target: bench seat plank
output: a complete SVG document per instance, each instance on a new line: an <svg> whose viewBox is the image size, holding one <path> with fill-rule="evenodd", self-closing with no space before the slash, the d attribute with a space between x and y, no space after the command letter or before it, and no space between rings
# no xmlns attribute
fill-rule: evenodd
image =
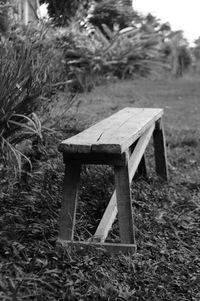
<svg viewBox="0 0 200 301"><path fill-rule="evenodd" d="M92 146L92 151L96 153L98 152L113 153L122 153L139 138L142 134L162 116L162 110L154 109L145 109L142 113L138 114L132 118L127 119L123 124L119 126L114 129L110 129L103 134L97 143Z"/></svg>
<svg viewBox="0 0 200 301"><path fill-rule="evenodd" d="M61 152L76 153L103 153L120 154L124 152L137 139L149 126L162 117L163 113L163 109L144 108L138 108L128 107L130 108L125 108L109 117L78 134L61 142L59 149Z"/></svg>

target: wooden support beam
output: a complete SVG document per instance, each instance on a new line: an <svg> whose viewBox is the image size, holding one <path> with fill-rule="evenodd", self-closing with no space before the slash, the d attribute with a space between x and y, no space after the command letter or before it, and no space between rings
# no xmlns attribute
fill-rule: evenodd
<svg viewBox="0 0 200 301"><path fill-rule="evenodd" d="M78 194L80 179L80 174L81 166L79 165L66 165L65 169L64 186L63 197L60 214L60 222L59 239L64 240L73 240L76 215L77 202Z"/></svg>
<svg viewBox="0 0 200 301"><path fill-rule="evenodd" d="M94 235L92 238L92 241L99 242L104 242L108 234L109 230L110 230L115 219L118 211L117 210L116 196L116 192L115 190L106 209L102 218Z"/></svg>
<svg viewBox="0 0 200 301"><path fill-rule="evenodd" d="M70 241L62 240L58 239L57 242L58 247L60 245L65 248L70 249L68 250L75 248L84 248L86 251L91 249L94 248L101 250L106 251L113 254L114 253L132 254L136 252L137 249L135 244L131 244L111 243L96 243L92 242L76 241Z"/></svg>
<svg viewBox="0 0 200 301"><path fill-rule="evenodd" d="M70 162L70 164L91 164L110 165L114 165L125 166L127 163L127 157L126 153L120 154L106 154L102 153L98 154L94 153L64 153L63 155L64 163L67 164Z"/></svg>
<svg viewBox="0 0 200 301"><path fill-rule="evenodd" d="M156 126L154 131L153 134L154 148L155 158L156 170L157 174L165 180L169 179L168 178L167 160L167 156L165 142L164 127L163 129L162 119L161 119L156 122Z"/></svg>
<svg viewBox="0 0 200 301"><path fill-rule="evenodd" d="M120 167L122 166L115 166L114 170L115 172L116 194L117 203L118 215L119 227L120 233L121 243L128 244L134 244L135 242L135 236L133 226L134 222L133 221L133 214L130 189L129 176L128 166Z"/></svg>
<svg viewBox="0 0 200 301"><path fill-rule="evenodd" d="M93 237L93 240L96 241L104 242L108 234L109 230L110 230L115 219L118 211L117 208L116 196L116 192L115 190L108 205L101 220ZM155 127L154 123L141 137L138 141L129 160L129 179L130 183L131 183L136 171L151 137Z"/></svg>
<svg viewBox="0 0 200 301"><path fill-rule="evenodd" d="M155 127L155 124L153 124L141 137L138 142L129 160L129 174L130 180L131 182L133 178L139 164L141 160L147 146L149 142Z"/></svg>

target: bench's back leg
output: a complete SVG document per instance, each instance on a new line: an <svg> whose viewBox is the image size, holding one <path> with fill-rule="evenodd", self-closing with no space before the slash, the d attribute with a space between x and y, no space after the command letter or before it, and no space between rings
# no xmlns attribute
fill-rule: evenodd
<svg viewBox="0 0 200 301"><path fill-rule="evenodd" d="M146 164L145 155L144 153L137 168L137 171L135 177L134 175L135 180L139 175L140 178L140 176L144 178L147 178L147 171ZM135 147L136 147L140 139L139 137L130 147L130 156L134 151Z"/></svg>
<svg viewBox="0 0 200 301"><path fill-rule="evenodd" d="M157 121L155 125L155 129L153 133L154 148L155 156L156 170L157 174L163 178L163 179L167 180L168 178L167 162L167 158L165 142L164 130L162 121L161 119Z"/></svg>
<svg viewBox="0 0 200 301"><path fill-rule="evenodd" d="M135 243L135 239L133 221L131 198L130 190L129 177L128 165L126 166L121 167L116 165L114 169L115 173L116 195L117 200L118 216L120 233L121 243L124 244L133 244Z"/></svg>
<svg viewBox="0 0 200 301"><path fill-rule="evenodd" d="M138 166L137 173L137 175L143 177L143 178L147 178L147 171L146 164L145 155L143 155L141 160Z"/></svg>
<svg viewBox="0 0 200 301"><path fill-rule="evenodd" d="M81 166L79 165L66 165L65 169L64 186L63 197L60 214L60 222L59 239L64 240L73 240L75 224L76 213L78 194L79 187L80 181L80 176Z"/></svg>

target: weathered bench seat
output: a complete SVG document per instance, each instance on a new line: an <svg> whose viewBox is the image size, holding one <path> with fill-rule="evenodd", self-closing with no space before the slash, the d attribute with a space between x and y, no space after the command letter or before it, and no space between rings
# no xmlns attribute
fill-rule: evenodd
<svg viewBox="0 0 200 301"><path fill-rule="evenodd" d="M109 117L78 134L72 137L61 142L59 149L60 151L70 153L102 153L117 154L121 154L133 143L152 125L159 119L162 117L163 111L162 109L153 109L133 108L129 107L131 108L126 108Z"/></svg>
<svg viewBox="0 0 200 301"><path fill-rule="evenodd" d="M96 245L100 244L112 250L121 250L134 249L135 245L134 229L132 209L130 189L130 184L138 168L146 171L144 156L144 152L153 133L156 165L157 174L167 180L167 166L164 135L162 121L163 109L147 108L139 108L127 107L76 135L61 142L59 149L63 154L64 162L66 166L65 173L63 200L61 210L61 218L60 225L59 240L70 245L74 243L73 239L74 233L76 209L81 167L82 164L106 164L114 166L116 189L114 193L92 240ZM121 244L114 245L104 242L118 212ZM87 242L83 242L83 245L92 244Z"/></svg>

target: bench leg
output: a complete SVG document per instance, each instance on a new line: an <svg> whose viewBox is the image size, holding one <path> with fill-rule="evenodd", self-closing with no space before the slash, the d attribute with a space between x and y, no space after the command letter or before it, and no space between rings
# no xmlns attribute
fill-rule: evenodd
<svg viewBox="0 0 200 301"><path fill-rule="evenodd" d="M161 119L156 122L155 129L153 133L154 148L155 156L156 170L157 174L165 180L169 179L168 178L167 161L166 149L165 142L164 130L162 122L162 120Z"/></svg>
<svg viewBox="0 0 200 301"><path fill-rule="evenodd" d="M69 240L69 241L73 240L75 224L76 213L78 194L80 180L80 176L81 166L79 165L66 165L65 169L64 186L63 197L60 214L60 222L59 239L64 240Z"/></svg>
<svg viewBox="0 0 200 301"><path fill-rule="evenodd" d="M120 233L121 243L124 244L134 244L135 242L135 238L133 224L133 216L132 211L131 196L130 191L129 176L128 165L126 166L121 167L119 166L115 166L115 174L116 194L117 200L118 216Z"/></svg>

